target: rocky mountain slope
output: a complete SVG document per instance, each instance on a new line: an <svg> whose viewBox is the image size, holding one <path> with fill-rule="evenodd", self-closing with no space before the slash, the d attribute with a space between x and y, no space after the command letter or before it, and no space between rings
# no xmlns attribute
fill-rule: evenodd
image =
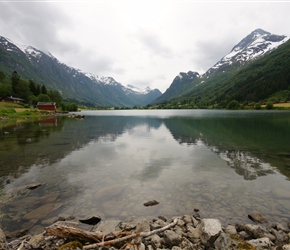
<svg viewBox="0 0 290 250"><path fill-rule="evenodd" d="M149 87L143 90L130 85L125 86L115 80L111 77L102 77L94 75L90 73L86 73L62 63L49 52L44 52L30 46L25 46L17 44L6 38L0 36L0 70L10 75L15 69L21 77L25 79L29 79L33 80L39 84L43 84L49 89L60 91L66 101L72 101L91 106L120 106L124 107L143 106L148 104L162 94L158 89L151 90Z"/></svg>
<svg viewBox="0 0 290 250"><path fill-rule="evenodd" d="M238 71L250 63L268 55L282 44L288 41L289 37L281 35L275 35L261 29L256 29L234 46L232 50L203 74L201 76L199 73L190 71L187 73L182 72L175 78L170 86L163 95L157 98L153 103L160 103L175 100L183 96L189 97L197 88L197 93L201 94L202 92L209 91L209 87L215 85L215 81L222 82L237 73L237 69ZM198 102L200 98L196 94L195 98L195 102ZM216 91L212 87L210 91ZM195 78L191 76L195 74ZM219 86L216 86L218 91Z"/></svg>

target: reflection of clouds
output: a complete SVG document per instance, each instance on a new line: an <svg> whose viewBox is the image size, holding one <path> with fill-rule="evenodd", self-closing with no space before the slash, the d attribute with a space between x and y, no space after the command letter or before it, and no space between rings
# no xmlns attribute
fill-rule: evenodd
<svg viewBox="0 0 290 250"><path fill-rule="evenodd" d="M148 131L148 124L144 124L136 126L129 132L123 134L123 136L118 138L116 148L116 152L120 160L124 156L124 162L134 166L135 171L131 172L132 178L142 181L148 181L151 179L156 179L161 176L162 170L171 166L175 162L181 160L183 152L181 147L177 146L176 141L172 137L168 130L164 125L156 129L151 127ZM122 144L122 147L118 146Z"/></svg>
<svg viewBox="0 0 290 250"><path fill-rule="evenodd" d="M145 164L143 170L135 176L135 178L139 179L141 181L147 181L150 179L157 179L161 174L163 169L165 169L169 167L172 163L170 160L171 159L155 159L150 162ZM133 176L134 178L134 175Z"/></svg>

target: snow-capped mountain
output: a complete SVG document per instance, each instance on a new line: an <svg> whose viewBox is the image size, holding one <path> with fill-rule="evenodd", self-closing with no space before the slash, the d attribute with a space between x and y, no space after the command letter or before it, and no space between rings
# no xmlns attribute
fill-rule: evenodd
<svg viewBox="0 0 290 250"><path fill-rule="evenodd" d="M290 38L283 35L278 35L272 34L259 28L255 30L243 39L236 45L234 46L232 50L219 61L204 74L208 75L217 71L224 70L229 66L234 64L241 65L245 64L245 63L258 58L270 52L285 42Z"/></svg>
<svg viewBox="0 0 290 250"><path fill-rule="evenodd" d="M50 53L39 50L31 46L22 45L0 36L0 69L4 71L7 75L11 75L12 72L16 70L21 78L34 80L36 83L45 85L49 89L57 90L61 92L65 100L72 101L76 101L87 105L98 106L121 106L126 107L139 106L143 106L148 104L162 94L158 89L152 90L148 87L144 90L139 89L131 85L125 86L118 82L112 77L99 76L91 73L83 72L82 70L71 67L61 62Z"/></svg>
<svg viewBox="0 0 290 250"><path fill-rule="evenodd" d="M160 103L168 101L168 100L177 98L186 94L188 95L188 91L191 91L195 88L204 86L215 77L215 73L222 72L227 72L227 70L233 66L240 66L244 65L248 62L255 60L268 54L282 44L289 40L289 37L282 35L275 35L261 29L256 29L248 35L232 48L232 50L203 74L201 76L199 73L190 71L187 73L182 72L177 75L174 79L169 88L159 97L153 103ZM200 97L196 97L197 100Z"/></svg>

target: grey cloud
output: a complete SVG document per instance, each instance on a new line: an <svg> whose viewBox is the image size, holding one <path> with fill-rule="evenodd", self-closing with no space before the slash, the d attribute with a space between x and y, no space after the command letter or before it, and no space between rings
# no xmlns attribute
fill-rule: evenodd
<svg viewBox="0 0 290 250"><path fill-rule="evenodd" d="M193 60L197 66L198 64L198 66L206 71L207 70L211 67L223 57L230 52L234 45L238 43L238 40L235 44L235 41L229 39L225 40L221 39L222 40L208 41L200 41L196 43L195 53L192 56L192 62Z"/></svg>
<svg viewBox="0 0 290 250"><path fill-rule="evenodd" d="M136 33L135 37L139 40L146 49L155 55L158 55L162 57L168 58L172 57L173 53L172 50L161 41L157 34L154 33L144 29L139 29Z"/></svg>
<svg viewBox="0 0 290 250"><path fill-rule="evenodd" d="M6 2L4 3L0 3L0 20L1 26L5 25L6 36L14 40L21 43L31 45L37 48L44 50L48 50L53 46L61 46L58 41L58 34L57 32L60 25L69 25L69 23L65 16L61 11L57 9L57 5L52 5L51 3L39 2L32 3L30 2Z"/></svg>
<svg viewBox="0 0 290 250"><path fill-rule="evenodd" d="M115 67L115 60L111 57L98 54L97 53L93 51L88 50L86 51L82 51L79 55L75 55L74 59L72 59L76 61L70 63L73 64L78 64L75 66L81 69L85 69L84 68L90 72L98 75L111 76L115 74L124 74L125 70L124 68L119 67ZM85 59L80 61L78 58L82 58L85 57Z"/></svg>

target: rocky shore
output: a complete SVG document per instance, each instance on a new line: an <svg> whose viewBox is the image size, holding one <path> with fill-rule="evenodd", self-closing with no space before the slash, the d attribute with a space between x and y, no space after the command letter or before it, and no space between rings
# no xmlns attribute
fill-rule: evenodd
<svg viewBox="0 0 290 250"><path fill-rule="evenodd" d="M265 249L290 250L290 222L286 225L278 223L270 224L260 214L253 214L248 216L254 223L241 225L241 224L224 226L218 219L208 218L200 218L199 213L196 212L192 215L186 215L179 217L168 218L161 216L151 221L144 219L137 219L133 217L125 221L110 220L106 221L99 221L94 217L90 222L95 221L96 225L88 225L93 223L83 223L75 219L61 219L45 229L43 233L36 235L25 235L16 239L7 239L3 231L0 229L0 249L26 250L31 249L45 250L94 249L137 249L146 250L169 249L175 250L186 249L200 250L223 249L235 250L248 249Z"/></svg>

